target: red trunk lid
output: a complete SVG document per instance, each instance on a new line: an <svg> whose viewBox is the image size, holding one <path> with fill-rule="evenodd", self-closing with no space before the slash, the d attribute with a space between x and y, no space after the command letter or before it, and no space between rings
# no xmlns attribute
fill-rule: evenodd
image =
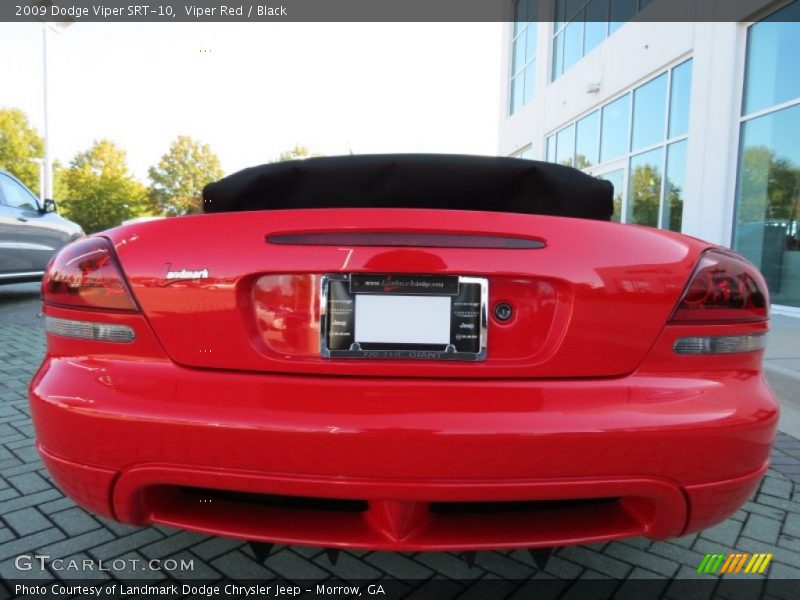
<svg viewBox="0 0 800 600"><path fill-rule="evenodd" d="M630 373L640 364L677 303L701 251L708 246L694 239L653 229L579 219L481 212L404 209L322 209L225 213L176 218L121 227L108 232L136 298L169 356L180 365L202 368L337 375L540 378L612 377ZM485 278L488 282L487 354L482 361L453 361L410 359L325 358L318 352L313 332L306 338L307 353L294 353L266 337L257 313L258 298L262 299L261 315L275 298L275 309L287 337L298 336L309 319L318 318L316 286L298 309L297 299L253 294L261 277L271 274L297 276L352 273L451 275ZM493 316L493 308L502 301L513 307L513 317L504 323ZM387 231L411 245L389 246ZM447 244L426 243L420 234L430 234ZM320 234L315 242L304 238L303 234ZM357 234L349 246L343 234ZM471 240L459 245L458 235ZM512 240L509 248L497 239ZM282 243L266 240L280 235Z"/></svg>

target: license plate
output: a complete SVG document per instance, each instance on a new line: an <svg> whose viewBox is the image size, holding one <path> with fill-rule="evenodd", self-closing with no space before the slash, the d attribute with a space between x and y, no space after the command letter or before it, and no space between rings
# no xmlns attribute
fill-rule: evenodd
<svg viewBox="0 0 800 600"><path fill-rule="evenodd" d="M484 277L377 274L332 274L322 277L321 304L321 354L326 357L379 359L396 358L446 360L484 360L486 355L486 337L488 282Z"/></svg>

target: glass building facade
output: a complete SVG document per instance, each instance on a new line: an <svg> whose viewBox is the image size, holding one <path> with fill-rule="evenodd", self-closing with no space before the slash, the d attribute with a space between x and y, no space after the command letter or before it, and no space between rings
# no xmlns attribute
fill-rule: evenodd
<svg viewBox="0 0 800 600"><path fill-rule="evenodd" d="M800 217L800 0L796 0L777 12L750 26L747 33L746 68L742 107L733 246L760 268L767 281L773 304L800 307L800 234L798 230Z"/></svg>
<svg viewBox="0 0 800 600"><path fill-rule="evenodd" d="M518 109L527 104L533 99L535 87L536 61L536 49L538 25L536 21L538 5L538 0L515 0L514 9L514 25L511 55L510 90L509 99L509 115L513 115Z"/></svg>
<svg viewBox="0 0 800 600"><path fill-rule="evenodd" d="M618 221L681 231L683 207L692 69L692 59L680 63L563 127L547 138L547 160L582 169L612 182L616 188L614 220Z"/></svg>
<svg viewBox="0 0 800 600"><path fill-rule="evenodd" d="M614 220L682 232L736 249L760 268L769 286L772 303L800 316L800 0L764 0L752 3L751 12L728 22L662 23L635 16L657 0L507 0L514 3L516 23L508 27L505 47L510 49L507 113L501 119L499 142L501 154L551 161L576 167L614 184ZM553 16L553 22L535 23L538 14ZM516 110L525 114L523 118L509 118Z"/></svg>
<svg viewBox="0 0 800 600"><path fill-rule="evenodd" d="M555 0L555 15L552 60L550 78L554 81L592 50L654 0Z"/></svg>

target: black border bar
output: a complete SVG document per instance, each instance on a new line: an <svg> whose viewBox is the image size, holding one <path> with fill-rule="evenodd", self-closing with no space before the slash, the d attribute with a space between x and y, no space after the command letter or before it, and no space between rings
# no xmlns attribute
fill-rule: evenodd
<svg viewBox="0 0 800 600"><path fill-rule="evenodd" d="M71 22L313 22L507 22L513 20L514 0L0 0L0 22L26 22L45 21L58 23ZM750 21L787 3L783 0L654 0L640 10L631 21L652 22L727 22ZM555 17L555 0L540 0L539 9L533 20L552 21Z"/></svg>
<svg viewBox="0 0 800 600"><path fill-rule="evenodd" d="M119 600L130 596L132 586L136 591L136 597L157 600L184 598L224 599L243 598L263 598L317 600L366 600L400 600L411 597L427 600L454 600L464 598L482 598L494 600L511 597L537 599L573 598L605 600L613 598L636 598L640 600L655 598L759 598L765 595L778 598L796 598L800 592L800 582L796 580L735 577L725 578L702 576L696 579L598 579L590 571L580 580L567 580L551 578L533 578L539 572L531 566L530 579L443 579L413 580L407 579L343 580L335 578L323 580L238 579L212 579L99 581L86 579L46 580L0 580L0 594L13 599L34 598L41 600L66 600L73 597ZM279 588L291 588L284 594L277 593ZM353 588L357 588L360 593L352 594ZM33 594L31 588L38 588Z"/></svg>

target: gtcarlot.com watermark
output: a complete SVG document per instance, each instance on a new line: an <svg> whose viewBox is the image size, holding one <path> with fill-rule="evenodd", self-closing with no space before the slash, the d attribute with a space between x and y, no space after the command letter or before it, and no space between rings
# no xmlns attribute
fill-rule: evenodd
<svg viewBox="0 0 800 600"><path fill-rule="evenodd" d="M53 558L49 555L43 554L24 554L16 557L14 565L18 571L30 571L35 570L56 572L67 571L77 572L96 571L114 572L149 571L194 571L194 559L155 559L147 560L118 558L108 561L85 558L80 560Z"/></svg>

